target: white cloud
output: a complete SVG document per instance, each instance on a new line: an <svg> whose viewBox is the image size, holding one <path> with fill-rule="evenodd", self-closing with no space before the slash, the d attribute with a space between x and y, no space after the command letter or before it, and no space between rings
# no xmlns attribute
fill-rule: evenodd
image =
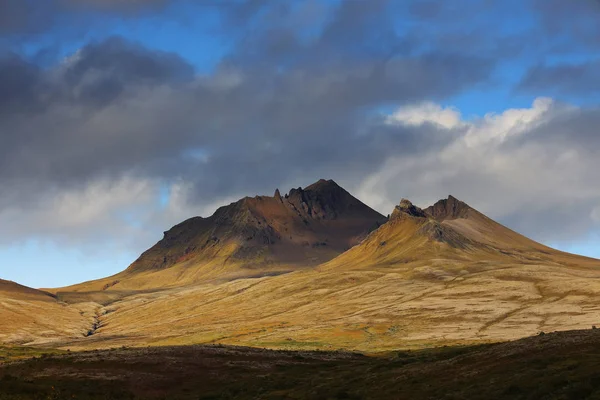
<svg viewBox="0 0 600 400"><path fill-rule="evenodd" d="M157 185L149 180L142 180L131 177L124 177L118 180L98 179L85 186L58 191L46 192L32 203L21 204L16 203L0 211L0 226L10 226L12 230L2 232L0 240L5 243L13 241L17 242L32 238L62 242L93 244L96 239L101 243L113 241L118 242L133 240L138 229L137 221L156 204Z"/></svg>
<svg viewBox="0 0 600 400"><path fill-rule="evenodd" d="M397 110L386 119L389 124L400 124L416 126L422 125L428 123L435 124L447 129L451 129L462 125L461 116L460 112L453 108L448 107L444 108L437 104L430 102L425 102L420 104L403 107Z"/></svg>
<svg viewBox="0 0 600 400"><path fill-rule="evenodd" d="M598 206L594 208L591 213L591 217L595 222L600 223L600 206Z"/></svg>
<svg viewBox="0 0 600 400"><path fill-rule="evenodd" d="M500 114L491 113L486 115L481 119L465 124L468 128L464 138L467 145L473 147L480 145L484 145L491 141L498 143L505 141L509 137L526 133L545 121L548 116L548 112L554 104L553 100L549 98L538 98L534 100L531 108L519 109L509 109Z"/></svg>
<svg viewBox="0 0 600 400"><path fill-rule="evenodd" d="M389 210L403 197L407 197L424 207L449 194L459 197L494 218L507 223L512 227L539 240L546 241L573 239L588 234L593 218L600 220L600 207L593 208L600 200L600 186L589 184L597 181L597 161L598 149L577 139L580 129L576 124L583 110L569 105L559 104L548 98L537 98L530 108L507 110L499 114L489 114L482 118L470 121L454 119L459 113L433 105L401 108L392 114L391 119L411 124L442 121L436 126L442 136L447 132L459 133L447 146L413 154L402 154L388 158L379 169L361 181L357 192L366 202L382 211Z"/></svg>

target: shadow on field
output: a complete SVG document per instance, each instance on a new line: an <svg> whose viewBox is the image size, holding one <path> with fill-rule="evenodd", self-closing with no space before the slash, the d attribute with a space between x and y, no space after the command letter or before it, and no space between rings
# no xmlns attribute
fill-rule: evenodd
<svg viewBox="0 0 600 400"><path fill-rule="evenodd" d="M25 349L3 349L0 354L4 363L0 367L0 399L242 399L249 398L272 399L584 399L600 399L600 329L552 333L506 343L461 347L448 347L391 353L374 356L345 352L278 351L250 348L219 346L196 346L117 349L74 353Z"/></svg>

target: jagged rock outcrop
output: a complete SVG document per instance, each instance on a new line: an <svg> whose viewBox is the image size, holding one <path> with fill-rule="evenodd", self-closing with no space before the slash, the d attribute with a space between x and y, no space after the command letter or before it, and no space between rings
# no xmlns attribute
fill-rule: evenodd
<svg viewBox="0 0 600 400"><path fill-rule="evenodd" d="M428 218L427 214L420 208L414 205L408 200L403 198L398 206L396 206L392 214L391 219L397 218L402 215L408 215L413 217L422 218Z"/></svg>
<svg viewBox="0 0 600 400"><path fill-rule="evenodd" d="M423 210L426 214L439 221L450 219L466 218L471 208L465 203L450 195L447 199L440 200L433 205Z"/></svg>

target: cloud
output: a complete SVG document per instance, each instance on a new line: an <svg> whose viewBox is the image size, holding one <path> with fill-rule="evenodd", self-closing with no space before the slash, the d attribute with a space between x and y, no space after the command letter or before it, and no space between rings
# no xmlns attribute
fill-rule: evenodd
<svg viewBox="0 0 600 400"><path fill-rule="evenodd" d="M458 110L451 108L443 108L439 105L431 102L426 102L421 104L403 107L395 111L388 119L388 123L412 126L420 126L426 123L435 124L447 129L451 129L457 127L461 124L461 116Z"/></svg>
<svg viewBox="0 0 600 400"><path fill-rule="evenodd" d="M174 1L170 0L46 0L42 1L30 0L0 0L0 34L9 34L24 35L39 34L47 31L66 19L85 19L90 21L94 19L89 17L89 13L96 13L96 19L99 13L110 13L122 15L140 15L136 13L144 11L158 11Z"/></svg>
<svg viewBox="0 0 600 400"><path fill-rule="evenodd" d="M600 89L600 60L596 60L577 64L539 65L531 68L523 78L518 89L522 91L527 91L541 93L551 95L587 97L591 96L595 96Z"/></svg>
<svg viewBox="0 0 600 400"><path fill-rule="evenodd" d="M442 149L433 149L415 154L389 157L381 168L363 181L357 192L370 203L387 210L401 197L409 197L419 204L425 206L448 194L453 194L492 217L527 235L546 242L562 241L585 236L596 227L590 215L595 216L600 195L597 185L589 185L595 181L595 168L600 150L600 143L592 131L600 119L600 110L596 108L583 109L554 101L548 98L537 98L531 108L507 110L500 114L489 114L482 118L469 121L462 120L445 126L437 122L447 117L447 110L427 104L422 105L420 110L414 107L402 108L393 113L395 123L415 126L415 115L420 117L419 126L425 131L435 128L456 134L456 139Z"/></svg>
<svg viewBox="0 0 600 400"><path fill-rule="evenodd" d="M56 65L41 66L15 52L0 56L0 183L5 190L0 195L0 213L11 220L26 219L19 231L0 240L16 240L38 235L79 243L88 236L82 233L83 225L96 232L117 231L124 235L132 232L120 227L132 221L110 218L104 221L96 217L104 213L115 215L130 214L134 208L172 215L162 220L158 233L185 216L156 208L151 199L164 186L183 185L188 211L204 212L204 207L256 192L271 193L275 186L288 187L307 184L323 175L340 178L359 177L380 165L390 153L403 154L446 145L453 137L385 124L379 108L448 97L479 81L484 80L494 64L491 60L476 54L428 49L415 52L416 45L407 46L407 38L397 35L389 15L390 2L373 3L345 2L327 9L274 2L240 3L247 8L227 7L227 25L237 16L247 21L247 26L233 32L234 46L211 72L202 74L176 54L155 51L117 36L88 44ZM81 201L90 204L80 214L66 215L61 205ZM110 193L116 198L130 194L126 201L106 202L97 192ZM140 181L144 190L127 192L122 185L133 185ZM317 16L321 22L318 29L304 21ZM37 228L33 221L37 218L43 221Z"/></svg>
<svg viewBox="0 0 600 400"><path fill-rule="evenodd" d="M593 175L600 146L593 131L599 110L570 106L542 97L527 108L510 110L476 119L466 119L457 108L443 106L451 98L473 88L486 89L497 67L499 31L481 38L480 30L452 24L449 35L441 35L429 25L400 31L393 17L399 2L343 2L325 7L319 2L247 2L223 4L223 33L231 42L226 55L208 72L200 72L177 54L156 51L117 36L88 44L56 65L42 66L16 52L0 56L0 227L20 224L12 233L0 234L0 241L12 243L35 236L78 245L122 242L141 251L171 225L196 214L208 215L213 208L240 197L308 184L322 177L333 178L386 214L402 196L425 205L451 193L520 230L542 240L578 236L591 228L589 217L599 202ZM412 13L437 20L447 13L443 8L430 15L426 10L413 8ZM61 10L75 11L74 4L60 3ZM114 12L125 4L106 3Z"/></svg>
<svg viewBox="0 0 600 400"><path fill-rule="evenodd" d="M600 17L600 2L597 0L574 0L566 2L559 0L533 0L532 2L534 9L539 17L539 21L544 34L548 37L549 41L557 47L557 50L571 51L583 48L596 49L600 46L600 26L597 21Z"/></svg>
<svg viewBox="0 0 600 400"><path fill-rule="evenodd" d="M531 63L517 87L518 92L572 99L599 100L593 93L598 91L597 83L600 77L597 72L600 67L597 55L600 47L600 0L575 0L571 1L551 0L531 0L531 7L534 12L534 29L522 38L533 45L528 49L528 57Z"/></svg>
<svg viewBox="0 0 600 400"><path fill-rule="evenodd" d="M91 248L96 241L106 243L105 238L119 232L119 240L135 241L135 234L139 234L129 222L138 219L143 219L145 213L150 212L152 204L156 202L156 187L148 181L124 177L118 180L96 180L78 188L49 190L40 193L32 202L24 203L15 202L2 208L0 212L0 223L12 229L0 231L0 241L4 244L21 243L23 239L45 241L51 240L63 244L88 244Z"/></svg>
<svg viewBox="0 0 600 400"><path fill-rule="evenodd" d="M596 223L600 223L600 206L597 206L592 210L591 217Z"/></svg>
<svg viewBox="0 0 600 400"><path fill-rule="evenodd" d="M332 158L326 147L348 137L357 142L365 141L357 132L368 108L409 102L434 97L443 98L484 77L492 65L489 61L470 55L429 52L418 56L394 51L396 42L402 40L390 34L388 47L368 54L369 42L354 42L361 34L384 22L381 14L344 2L337 15L318 38L307 43L291 40L287 49L274 50L266 34L255 32L257 49L262 49L261 58L246 53L243 43L218 65L215 73L195 77L192 67L175 55L156 52L117 38L87 45L55 68L43 69L14 55L0 61L0 110L6 117L0 120L3 130L2 170L6 178L40 178L47 182L83 181L97 174L117 174L132 168L168 176L180 173L177 169L212 167L185 157L191 148L207 151L212 165L227 172L234 156L238 167L245 171L266 157L299 162L307 153L322 159ZM221 178L206 177L201 191L210 195L220 190ZM232 185L243 181L248 189L263 177L252 180L232 172ZM350 25L356 19L363 19L355 30L350 40L341 27ZM443 79L444 73L452 73L455 79ZM293 155L281 154L291 148L296 150Z"/></svg>

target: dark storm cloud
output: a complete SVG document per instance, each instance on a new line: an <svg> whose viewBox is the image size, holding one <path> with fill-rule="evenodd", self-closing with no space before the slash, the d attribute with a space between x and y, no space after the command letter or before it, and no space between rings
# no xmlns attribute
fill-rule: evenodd
<svg viewBox="0 0 600 400"><path fill-rule="evenodd" d="M493 62L478 55L429 51L417 55L412 53L404 38L396 36L385 3L343 2L330 16L316 40L304 41L298 32L281 24L295 17L294 10L277 2L241 10L261 23L261 28L249 32L209 76L194 76L193 68L175 55L156 52L117 38L87 46L55 68L41 69L13 56L2 61L1 68L12 68L23 76L15 81L12 73L0 74L0 103L5 116L0 122L4 143L0 165L0 178L6 181L26 180L67 187L82 184L99 176L131 173L164 179L182 177L196 183L198 201L206 201L234 192L254 191L262 186L291 179L299 174L319 176L322 169L327 168L366 173L384 160L386 155L416 151L425 145L441 146L450 139L449 135L429 138L411 130L383 126L375 111L379 107L431 99L442 99L484 79L493 67ZM351 158L353 167L344 168Z"/></svg>
<svg viewBox="0 0 600 400"><path fill-rule="evenodd" d="M594 96L600 87L600 63L596 56L600 48L600 0L575 0L571 1L553 0L532 0L532 7L535 18L536 29L532 34L530 39L538 43L537 47L529 49L534 60L516 88L520 93L533 93L537 95L550 95L562 98L570 98L577 96L584 98Z"/></svg>
<svg viewBox="0 0 600 400"><path fill-rule="evenodd" d="M78 19L77 13L94 11L130 13L135 11L156 10L172 1L168 0L42 0L0 0L0 33L30 34L42 32L52 27L60 17L67 16Z"/></svg>
<svg viewBox="0 0 600 400"><path fill-rule="evenodd" d="M179 57L173 54L150 51L140 46L129 43L120 38L111 38L101 43L89 45L80 50L64 67L61 74L63 88L72 93L77 92L75 101L88 101L94 104L106 104L115 99L129 88L143 86L149 87L166 83L173 84L190 82L194 75L194 71L192 67Z"/></svg>
<svg viewBox="0 0 600 400"><path fill-rule="evenodd" d="M525 76L519 86L519 90L524 91L535 92L541 94L549 95L570 96L574 95L586 97L589 96L596 96L600 88L600 61L590 61L582 64L560 65L539 65L530 69ZM600 15L598 20L600 24Z"/></svg>
<svg viewBox="0 0 600 400"><path fill-rule="evenodd" d="M0 59L0 126L3 146L0 147L0 176L5 179L30 179L59 184L74 178L83 180L101 172L119 173L135 165L166 153L185 144L176 137L173 145L169 145L169 132L177 127L176 112L160 117L159 104L143 103L143 96L148 95L148 100L166 84L169 88L167 95L193 80L193 69L176 55L151 51L117 38L113 38L101 43L88 45L55 69L43 70L13 55ZM156 115L145 115L149 111Z"/></svg>
<svg viewBox="0 0 600 400"><path fill-rule="evenodd" d="M39 2L37 8L33 1L27 0L0 0L0 34L9 33L23 33L38 32L48 28L51 24L54 17L55 5L53 0L46 2Z"/></svg>
<svg viewBox="0 0 600 400"><path fill-rule="evenodd" d="M0 116L12 113L24 113L32 111L35 107L37 97L44 89L41 80L41 73L38 67L25 61L15 54L10 54L0 57Z"/></svg>
<svg viewBox="0 0 600 400"><path fill-rule="evenodd" d="M574 49L589 48L594 48L598 49L600 46L600 1L596 0L572 0L568 1L558 0L533 0L533 5L534 9L538 14L544 34L553 41L558 50L571 51Z"/></svg>
<svg viewBox="0 0 600 400"><path fill-rule="evenodd" d="M166 83L176 84L192 80L194 75L194 69L179 57L173 54L148 50L138 45L127 42L120 38L111 38L101 43L92 43L83 48L55 70L48 71L14 53L0 55L0 114L18 114L43 111L57 103L71 104L80 106L85 103L97 106L107 104L128 89L142 86L149 87Z"/></svg>
<svg viewBox="0 0 600 400"><path fill-rule="evenodd" d="M379 203L386 213L400 197L426 193L430 201L451 193L486 204L484 196L502 199L504 189L527 194L528 205L547 193L548 184L539 191L528 181L516 179L526 174L505 167L514 157L526 171L539 153L553 155L531 169L537 171L552 168L550 162L570 128L593 122L586 115L560 112L546 123L564 127L543 138L530 134L519 147L509 142L492 148L453 150L476 127L464 122L447 125L436 123L390 123L387 115L399 107L430 101L441 102L472 87L485 88L495 70L498 55L511 51L514 37L500 47L496 35L459 25L449 36L418 25L399 33L394 17L398 2L345 1L336 6L322 7L319 2L248 1L219 3L223 24L219 32L231 42L230 50L210 73L201 74L178 55L152 50L118 37L88 44L57 65L47 67L13 53L0 56L0 186L0 222L19 221L21 235L36 234L46 225L48 236L57 230L83 240L89 232L116 232L118 224L104 224L108 214L143 207L130 198L147 197L153 183L176 186L175 182L185 182L190 209L240 195L271 192L274 188L309 183L321 177L333 178L352 189L360 189L369 178L387 184L377 191L390 197ZM580 165L594 165L590 154L598 148L591 135L576 137L580 144L565 147L586 156ZM446 12L444 8L434 9L441 2L430 2L429 6L411 8L416 17L438 21ZM505 209L502 200L490 201L486 210L503 210L498 215L518 222L524 210ZM64 205L84 203L94 210L72 220L76 230L64 222L71 215ZM73 12L98 6L98 1L75 4L48 2L59 11ZM27 14L5 30L22 31L35 20ZM105 2L113 13L142 3ZM525 232L542 237L549 232L521 226ZM584 199L588 217L596 197L590 195ZM19 3L0 2L19 16ZM489 183L504 179L515 183L497 187ZM554 207L568 197L562 197L547 203ZM583 216L571 232L581 232ZM563 183L564 176L558 173L553 177ZM162 1L142 6L163 6ZM520 148L531 149L531 153L522 154Z"/></svg>

